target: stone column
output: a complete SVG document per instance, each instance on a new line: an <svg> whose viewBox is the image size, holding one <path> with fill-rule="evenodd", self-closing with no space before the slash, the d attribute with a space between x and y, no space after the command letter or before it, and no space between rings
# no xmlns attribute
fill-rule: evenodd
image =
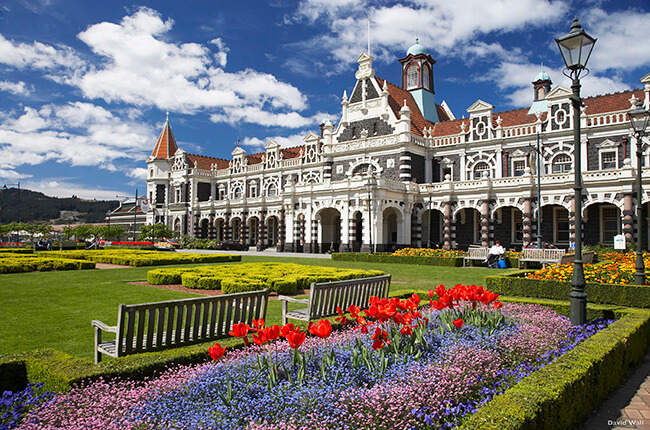
<svg viewBox="0 0 650 430"><path fill-rule="evenodd" d="M197 237L197 236L200 231L200 214L194 214L193 221L193 226L194 236Z"/></svg>
<svg viewBox="0 0 650 430"><path fill-rule="evenodd" d="M286 210L282 209L279 214L278 228L278 232L277 251L280 252L284 252L285 248L286 232L286 224L285 211Z"/></svg>
<svg viewBox="0 0 650 430"><path fill-rule="evenodd" d="M532 202L530 198L524 198L524 209L522 213L522 223L523 245L524 247L529 244L532 240ZM538 217L541 213L541 208L538 208ZM539 234L539 232L536 233Z"/></svg>
<svg viewBox="0 0 650 430"><path fill-rule="evenodd" d="M310 236L311 240L311 252L314 253L318 253L319 251L318 236L318 220L314 219L312 219L311 224L311 232Z"/></svg>
<svg viewBox="0 0 650 430"><path fill-rule="evenodd" d="M481 222L480 221L481 230L481 245L484 247L488 247L490 244L490 237L489 232L490 232L489 209L489 201L490 200L486 199L482 201Z"/></svg>
<svg viewBox="0 0 650 430"><path fill-rule="evenodd" d="M400 154L400 163L399 167L400 171L400 180L403 182L411 182L411 157L410 153L406 151L402 151Z"/></svg>
<svg viewBox="0 0 650 430"><path fill-rule="evenodd" d="M422 246L422 225L421 221L417 217L417 213L418 205L414 205L413 209L411 213L411 237L410 246L414 247L418 247Z"/></svg>
<svg viewBox="0 0 650 430"><path fill-rule="evenodd" d="M214 240L216 236L216 234L214 224L215 215L210 213L209 217L208 236L209 240Z"/></svg>
<svg viewBox="0 0 650 430"><path fill-rule="evenodd" d="M451 250L452 242L452 227L451 206L451 202L445 202L444 206L443 223L443 248L447 250Z"/></svg>
<svg viewBox="0 0 650 430"><path fill-rule="evenodd" d="M357 240L356 235L356 222L353 214L349 219L348 222L349 233L348 236L348 252L354 252L355 250L354 248L356 240Z"/></svg>
<svg viewBox="0 0 650 430"><path fill-rule="evenodd" d="M634 219L634 213L635 215L633 199L634 197L632 193L626 193L624 196L624 208L622 214L623 234L625 235L626 243L634 241L633 229ZM638 224L637 229L638 231Z"/></svg>
<svg viewBox="0 0 650 430"><path fill-rule="evenodd" d="M265 238L266 228L265 224L266 212L261 210L259 214L258 230L257 247L256 245L257 251L262 251L265 247Z"/></svg>
<svg viewBox="0 0 650 430"><path fill-rule="evenodd" d="M241 213L240 222L240 229L239 234L240 238L239 242L244 245L248 244L247 243L248 235L248 225L247 212L243 212Z"/></svg>
<svg viewBox="0 0 650 430"><path fill-rule="evenodd" d="M223 228L224 240L231 240L232 238L230 220L231 215L229 212L225 214L224 219L224 224Z"/></svg>

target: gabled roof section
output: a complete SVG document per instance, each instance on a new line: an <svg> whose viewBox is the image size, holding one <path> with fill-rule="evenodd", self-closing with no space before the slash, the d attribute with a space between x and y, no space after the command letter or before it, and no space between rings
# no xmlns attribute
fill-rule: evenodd
<svg viewBox="0 0 650 430"><path fill-rule="evenodd" d="M415 100L409 92L398 87L387 81L388 94L388 103L397 118L400 117L399 112L406 99L406 104L411 111L411 132L420 136L424 135L423 131L425 128L434 127L434 123L429 121L424 118ZM443 121L443 118L449 118L442 108L438 105L436 105L440 120ZM375 76L375 78L381 89L384 84L384 80ZM441 110L443 113L441 116Z"/></svg>
<svg viewBox="0 0 650 430"><path fill-rule="evenodd" d="M493 110L494 106L490 104L479 99L474 103L467 109L467 112L471 114L481 113Z"/></svg>
<svg viewBox="0 0 650 430"><path fill-rule="evenodd" d="M178 148L168 120L167 120L164 125L158 140L154 149L151 155L152 159L168 159L172 157Z"/></svg>

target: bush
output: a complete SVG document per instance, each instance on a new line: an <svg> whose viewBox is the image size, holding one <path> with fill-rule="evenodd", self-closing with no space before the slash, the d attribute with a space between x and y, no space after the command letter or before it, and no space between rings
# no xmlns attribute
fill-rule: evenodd
<svg viewBox="0 0 650 430"><path fill-rule="evenodd" d="M376 253L372 254L366 253L333 253L331 257L333 261L373 262L378 263L426 265L437 266L441 266L462 267L463 257L434 257L412 256L396 256L386 253Z"/></svg>
<svg viewBox="0 0 650 430"><path fill-rule="evenodd" d="M519 271L511 274L486 277L485 288L498 294L513 296L565 300L569 297L572 288L569 282L546 280L529 279L522 277L528 271ZM625 285L613 284L587 283L585 289L589 303L609 304L629 307L650 308L650 286Z"/></svg>
<svg viewBox="0 0 650 430"><path fill-rule="evenodd" d="M384 275L383 272L375 270L367 271L355 269L343 269L301 265L290 263L247 263L249 264L209 266L188 269L155 269L148 272L147 277L149 283L159 285L163 284L182 283L186 288L197 289L221 289L225 293L247 292L267 288L279 294L293 294L299 289L306 289L313 282L324 282Z"/></svg>
<svg viewBox="0 0 650 430"><path fill-rule="evenodd" d="M41 257L36 255L24 255L18 254L10 256L0 256L0 274L9 273L21 273L37 271L69 270L88 269L94 269L96 263L82 260L50 258Z"/></svg>

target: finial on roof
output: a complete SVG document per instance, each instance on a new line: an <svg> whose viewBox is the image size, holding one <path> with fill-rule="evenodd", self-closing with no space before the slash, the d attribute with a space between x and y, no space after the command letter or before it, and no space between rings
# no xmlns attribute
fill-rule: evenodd
<svg viewBox="0 0 650 430"><path fill-rule="evenodd" d="M169 116L169 112L167 109L166 114L166 122L168 122Z"/></svg>

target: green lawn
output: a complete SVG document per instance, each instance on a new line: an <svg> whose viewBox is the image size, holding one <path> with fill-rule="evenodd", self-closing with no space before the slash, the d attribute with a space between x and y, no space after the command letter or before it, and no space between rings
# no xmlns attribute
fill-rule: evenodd
<svg viewBox="0 0 650 430"><path fill-rule="evenodd" d="M50 348L88 359L92 359L93 332L90 323L95 318L113 326L117 319L117 308L120 303L132 304L192 297L197 295L129 284L133 281L146 281L146 274L150 267L124 269L42 272L0 275L0 355L34 350L40 348ZM333 262L327 259L305 259L244 256L242 262L274 261L347 268L378 269L393 275L392 290L403 289L427 289L442 284L450 287L458 283L483 284L485 275L495 272L482 268L466 268L344 262ZM276 300L271 300L268 307L267 320L270 324L281 322L281 304Z"/></svg>

